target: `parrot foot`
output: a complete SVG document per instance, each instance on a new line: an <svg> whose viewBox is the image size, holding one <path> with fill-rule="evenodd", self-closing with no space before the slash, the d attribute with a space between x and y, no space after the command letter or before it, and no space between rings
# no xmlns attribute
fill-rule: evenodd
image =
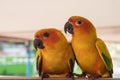
<svg viewBox="0 0 120 80"><path fill-rule="evenodd" d="M101 78L101 76L99 75L91 75L93 76L88 76L89 80L93 80L97 78Z"/></svg>
<svg viewBox="0 0 120 80"><path fill-rule="evenodd" d="M68 78L74 78L74 74L72 73L70 73L65 76Z"/></svg>
<svg viewBox="0 0 120 80"><path fill-rule="evenodd" d="M75 74L76 77L81 78L86 78L86 74L84 73L80 74Z"/></svg>
<svg viewBox="0 0 120 80"><path fill-rule="evenodd" d="M49 77L48 73L43 73L42 78L49 78Z"/></svg>

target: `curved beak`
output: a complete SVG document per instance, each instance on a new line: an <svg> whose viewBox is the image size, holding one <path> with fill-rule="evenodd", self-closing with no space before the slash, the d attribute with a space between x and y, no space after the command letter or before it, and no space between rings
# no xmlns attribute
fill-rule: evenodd
<svg viewBox="0 0 120 80"><path fill-rule="evenodd" d="M45 48L43 44L42 40L38 39L40 38L35 38L34 41L34 45L35 49L40 48L40 49L44 49Z"/></svg>
<svg viewBox="0 0 120 80"><path fill-rule="evenodd" d="M65 33L69 32L71 34L75 33L73 31L73 26L70 22L66 22L65 26L64 24L64 29Z"/></svg>

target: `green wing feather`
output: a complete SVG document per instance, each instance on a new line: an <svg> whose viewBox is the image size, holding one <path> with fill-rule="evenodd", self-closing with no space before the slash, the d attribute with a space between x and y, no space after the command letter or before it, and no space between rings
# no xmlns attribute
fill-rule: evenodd
<svg viewBox="0 0 120 80"><path fill-rule="evenodd" d="M96 47L99 53L99 54L101 57L105 65L109 72L110 71L112 74L113 72L113 68L112 59L107 48L105 44L101 39L97 39L96 42Z"/></svg>

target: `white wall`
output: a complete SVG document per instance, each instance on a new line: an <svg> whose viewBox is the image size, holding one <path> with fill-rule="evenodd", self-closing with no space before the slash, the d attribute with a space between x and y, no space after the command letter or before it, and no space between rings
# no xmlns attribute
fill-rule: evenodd
<svg viewBox="0 0 120 80"><path fill-rule="evenodd" d="M17 31L36 30L40 28L49 27L53 27L61 29L63 29L64 24L70 16L74 15L78 15L83 16L87 18L93 22L96 27L103 27L108 26L106 27L113 26L119 26L120 24L120 0L0 0L0 32Z"/></svg>

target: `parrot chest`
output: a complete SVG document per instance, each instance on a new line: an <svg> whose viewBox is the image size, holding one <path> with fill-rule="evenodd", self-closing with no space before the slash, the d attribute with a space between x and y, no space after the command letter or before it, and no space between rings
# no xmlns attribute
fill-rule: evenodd
<svg viewBox="0 0 120 80"><path fill-rule="evenodd" d="M64 56L66 56L62 53L56 52L50 52L43 55L43 72L56 73L60 73L64 72L65 69L67 65L67 61L66 61Z"/></svg>
<svg viewBox="0 0 120 80"><path fill-rule="evenodd" d="M95 46L90 44L75 44L77 45L73 45L74 50L75 52L76 58L78 62L78 63L84 72L91 73L91 72L94 73L100 72L98 71L104 67L104 64L101 58L100 57L98 52Z"/></svg>
<svg viewBox="0 0 120 80"><path fill-rule="evenodd" d="M76 55L76 57L80 65L84 67L88 67L88 68L93 66L90 66L95 63L96 57L98 55L93 51L88 49L77 49L75 50L75 55ZM90 64L91 64L91 65Z"/></svg>

